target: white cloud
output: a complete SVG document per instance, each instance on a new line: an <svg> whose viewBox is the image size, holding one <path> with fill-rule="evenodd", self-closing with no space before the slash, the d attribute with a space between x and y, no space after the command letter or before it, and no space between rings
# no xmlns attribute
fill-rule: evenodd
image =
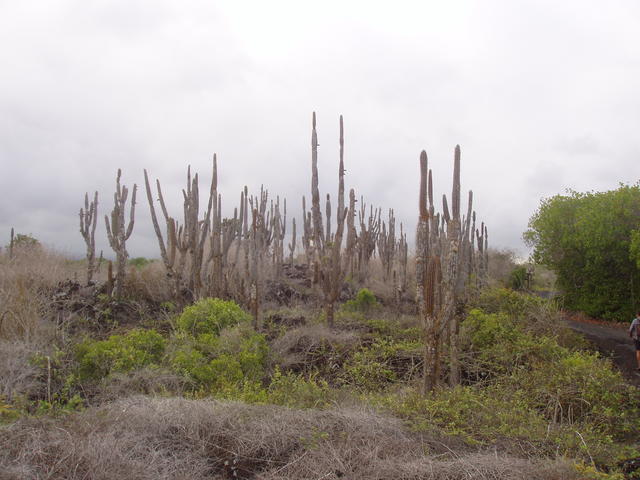
<svg viewBox="0 0 640 480"><path fill-rule="evenodd" d="M187 163L209 180L211 154L218 151L224 204L231 212L245 183L254 191L262 185L288 198L290 209L299 212L301 197L309 188L310 112L316 110L319 118L321 190L336 191L338 114L345 115L347 181L368 203L392 208L412 233L416 217L418 154L423 147L428 151L438 193L449 192L453 149L458 142L462 147L463 190L474 189L478 214L488 222L492 245L524 249L519 237L541 198L569 189L586 190L614 188L620 182L637 182L637 128L640 118L640 44L636 27L640 12L636 2L538 1L396 2L392 9L387 2L275 2L43 1L0 2L0 151L2 202L0 209L0 233L14 226L67 250L83 252L75 218L85 191L100 190L102 214L108 210L117 167L123 168L123 181L142 187L142 167L160 180L174 211L180 211L180 195ZM156 255L144 194L140 190L138 220L130 250L133 255Z"/></svg>

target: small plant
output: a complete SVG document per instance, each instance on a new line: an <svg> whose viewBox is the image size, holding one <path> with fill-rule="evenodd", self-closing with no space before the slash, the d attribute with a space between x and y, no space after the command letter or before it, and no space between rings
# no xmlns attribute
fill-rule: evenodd
<svg viewBox="0 0 640 480"><path fill-rule="evenodd" d="M176 322L177 328L180 332L188 333L195 336L207 333L218 335L223 328L236 325L240 323L250 323L251 317L245 312L233 301L226 301L216 298L205 298L186 308L178 318Z"/></svg>
<svg viewBox="0 0 640 480"><path fill-rule="evenodd" d="M152 263L152 260L150 260L144 257L136 257L128 260L128 264L138 269L140 269Z"/></svg>
<svg viewBox="0 0 640 480"><path fill-rule="evenodd" d="M10 423L16 420L20 417L20 412L16 409L10 404L6 402L3 396L0 396L0 425L4 423Z"/></svg>
<svg viewBox="0 0 640 480"><path fill-rule="evenodd" d="M509 277L507 281L507 285L510 289L518 291L522 291L526 290L527 286L527 276L528 274L526 266L516 266L510 273Z"/></svg>
<svg viewBox="0 0 640 480"><path fill-rule="evenodd" d="M397 382L401 379L409 379L413 373L411 366L417 364L421 353L420 343L416 341L394 341L390 339L378 339L374 343L359 350L345 363L343 371L340 375L340 381L344 384L364 391L371 392L383 390L390 385Z"/></svg>
<svg viewBox="0 0 640 480"><path fill-rule="evenodd" d="M264 376L264 368L269 350L264 336L255 332L247 321L223 328L219 333L201 333L194 336L189 333L178 330L172 341L169 357L170 366L173 370L189 379L201 388L214 394L227 391L232 393L244 382L260 382Z"/></svg>
<svg viewBox="0 0 640 480"><path fill-rule="evenodd" d="M175 312L176 308L176 304L170 301L165 301L160 304L160 308L164 311L170 313L171 313Z"/></svg>
<svg viewBox="0 0 640 480"><path fill-rule="evenodd" d="M360 312L364 314L367 314L379 307L379 303L375 295L368 288L362 288L357 293L355 297L344 304L344 309L353 312Z"/></svg>
<svg viewBox="0 0 640 480"><path fill-rule="evenodd" d="M494 288L483 291L474 306L478 307L487 313L504 313L511 317L522 318L534 309L540 307L546 303L544 299L505 288Z"/></svg>
<svg viewBox="0 0 640 480"><path fill-rule="evenodd" d="M268 388L268 402L276 404L296 408L320 408L328 406L331 400L329 387L326 381L322 380L316 381L313 375L307 378L301 375L297 375L293 373L282 374L277 368L272 377L271 383Z"/></svg>
<svg viewBox="0 0 640 480"><path fill-rule="evenodd" d="M19 250L30 251L35 251L41 249L41 242L31 235L18 233L13 239L13 249ZM9 244L5 248L9 251Z"/></svg>
<svg viewBox="0 0 640 480"><path fill-rule="evenodd" d="M75 394L67 399L60 399L56 398L51 401L41 400L37 403L36 414L40 415L63 414L73 413L74 412L82 409L84 405L84 401L79 394Z"/></svg>
<svg viewBox="0 0 640 480"><path fill-rule="evenodd" d="M76 346L76 358L79 364L78 369L80 379L97 379L105 377L114 372L125 372L153 364L157 364L161 361L165 348L165 340L159 333L154 330L134 329L124 335L114 335L103 341L86 340Z"/></svg>

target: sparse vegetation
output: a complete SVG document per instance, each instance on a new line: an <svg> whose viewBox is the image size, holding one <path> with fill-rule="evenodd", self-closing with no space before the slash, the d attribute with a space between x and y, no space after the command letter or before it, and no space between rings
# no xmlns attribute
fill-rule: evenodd
<svg viewBox="0 0 640 480"><path fill-rule="evenodd" d="M488 227L477 224L470 193L465 216L460 211L460 149L456 149L450 211L445 196L442 215L434 211L432 174L421 154L420 219L416 258L410 258L403 225L397 239L393 212L382 222L380 208L367 212L362 198L357 224L354 191L345 206L342 147L336 232L332 232L330 199L324 217L320 213L317 161L317 132L313 124L312 204L302 223L302 254L295 258L293 237L285 259L286 201L270 201L266 189L254 197L244 188L234 218L221 218L215 157L209 202L204 218L198 210L198 178L188 170L184 224L168 216L160 185L156 185L167 232L160 229L147 176L145 185L163 261L129 257L125 244L133 228L133 197L129 225L123 225L127 193L118 180L109 236L117 256L116 273L96 271L93 233L98 207L86 198L80 217L88 251L86 261L69 261L39 246L25 254L22 237L13 237L11 250L0 253L0 471L9 478L354 478L490 478L495 479L616 478L619 460L639 455L640 398L606 358L591 350L585 341L562 326L557 303L524 292L533 272L516 264L512 253L488 251ZM490 259L503 256L501 267L492 271Z"/></svg>

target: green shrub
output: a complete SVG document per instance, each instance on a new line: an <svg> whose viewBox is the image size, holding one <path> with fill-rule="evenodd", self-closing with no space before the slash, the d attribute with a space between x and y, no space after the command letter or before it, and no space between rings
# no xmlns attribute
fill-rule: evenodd
<svg viewBox="0 0 640 480"><path fill-rule="evenodd" d="M313 376L306 378L301 375L297 375L290 372L284 375L276 368L267 391L269 403L286 406L294 408L321 408L329 405L331 399L329 387L326 381L322 380L316 381Z"/></svg>
<svg viewBox="0 0 640 480"><path fill-rule="evenodd" d="M217 392L228 391L228 395L232 395L236 388L243 382L260 382L264 376L264 371L269 349L264 335L256 333L248 323L243 323L223 328L218 335L213 333L202 333L194 337L187 333L179 332L173 337L169 357L169 362L172 369L195 383L198 387L215 394Z"/></svg>
<svg viewBox="0 0 640 480"><path fill-rule="evenodd" d="M504 392L515 392L527 399L528 406L541 414L548 423L562 425L579 423L604 436L620 439L637 428L640 417L637 406L638 391L627 386L619 373L612 368L610 362L591 352L571 350L558 344L556 338L544 335L535 335L522 329L523 322L510 318L503 314L488 314L476 309L471 311L463 324L463 334L468 340L472 360L468 370L484 373L484 379L491 378L494 386Z"/></svg>
<svg viewBox="0 0 640 480"><path fill-rule="evenodd" d="M80 379L98 379L106 376L114 372L125 372L153 364L158 364L161 360L165 350L165 340L159 333L154 330L134 329L124 335L111 335L108 340L98 341L88 339L77 345L75 351Z"/></svg>
<svg viewBox="0 0 640 480"><path fill-rule="evenodd" d="M510 272L509 277L507 281L507 285L510 289L518 291L522 291L526 289L527 285L527 268L524 266L517 266Z"/></svg>
<svg viewBox="0 0 640 480"><path fill-rule="evenodd" d="M493 288L484 290L476 302L475 306L487 313L503 313L513 317L522 318L532 311L542 306L547 301L535 296L505 288Z"/></svg>
<svg viewBox="0 0 640 480"><path fill-rule="evenodd" d="M361 288L353 299L346 302L343 306L345 310L353 312L360 312L366 314L379 307L379 303L375 295L368 288Z"/></svg>
<svg viewBox="0 0 640 480"><path fill-rule="evenodd" d="M364 324L371 329L373 334L377 337L392 341L415 341L422 337L422 329L418 327L402 325L401 323L395 320L373 318L375 319L363 319Z"/></svg>
<svg viewBox="0 0 640 480"><path fill-rule="evenodd" d="M250 323L251 317L245 312L233 301L226 301L216 298L206 298L184 309L182 313L177 319L176 324L178 331L190 334L196 336L202 334L209 334L218 335L223 328L236 325L240 323Z"/></svg>
<svg viewBox="0 0 640 480"><path fill-rule="evenodd" d="M136 268L140 269L152 263L152 260L150 260L144 257L136 257L128 260L128 264Z"/></svg>
<svg viewBox="0 0 640 480"><path fill-rule="evenodd" d="M377 339L374 343L359 350L345 363L343 371L339 375L341 383L361 390L370 392L379 391L402 379L407 380L413 373L412 367L417 363L420 356L421 343L417 341L395 341L387 339Z"/></svg>
<svg viewBox="0 0 640 480"><path fill-rule="evenodd" d="M413 392L390 395L382 398L381 403L397 415L408 420L411 428L418 431L439 431L447 435L457 436L472 444L494 441L502 437L536 438L544 435L548 425L544 418L528 405L526 399L521 395L510 396L495 390L478 388L473 386L459 386L452 389L443 389L426 396Z"/></svg>
<svg viewBox="0 0 640 480"><path fill-rule="evenodd" d="M636 389L626 385L620 373L612 368L609 362L590 352L571 352L561 349L556 361L541 362L529 371L521 370L514 374L509 382L518 389L525 392L532 406L542 412L548 420L557 423L587 422L604 435L610 435L614 438L621 439L638 428L638 394Z"/></svg>
<svg viewBox="0 0 640 480"><path fill-rule="evenodd" d="M470 445L484 445L497 442L514 446L519 454L528 453L537 456L563 456L597 462L602 465L613 465L621 458L628 458L635 453L622 443L615 444L611 436L590 422L556 423L552 422L532 404L526 391L508 388L503 385L497 384L486 388L475 386L459 386L452 389L441 389L424 396L414 391L396 393L375 398L374 402L405 420L411 429L438 435L457 436Z"/></svg>

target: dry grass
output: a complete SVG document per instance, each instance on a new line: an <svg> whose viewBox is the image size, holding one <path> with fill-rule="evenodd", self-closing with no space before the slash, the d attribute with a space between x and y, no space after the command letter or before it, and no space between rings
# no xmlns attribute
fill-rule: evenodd
<svg viewBox="0 0 640 480"><path fill-rule="evenodd" d="M93 400L94 404L98 404L137 394L154 395L182 395L190 386L187 379L172 372L167 370L156 368L144 368L125 373L115 373L104 379L98 389L96 396Z"/></svg>
<svg viewBox="0 0 640 480"><path fill-rule="evenodd" d="M53 326L44 319L50 317L50 295L60 281L71 278L83 279L84 268L82 263L67 260L62 255L40 248L23 251L17 250L11 260L6 253L0 256L0 338L12 340L41 341L53 334Z"/></svg>
<svg viewBox="0 0 640 480"><path fill-rule="evenodd" d="M40 350L38 346L18 341L6 341L0 340L0 396L12 403L19 396L28 397L43 389L45 381L40 378L40 371L30 361L33 355Z"/></svg>
<svg viewBox="0 0 640 480"><path fill-rule="evenodd" d="M317 367L328 362L337 363L337 357L341 357L354 348L360 343L360 338L356 332L344 331L335 331L323 324L311 324L289 330L281 337L275 340L272 345L272 351L279 366L284 369L290 369L296 371L312 370Z"/></svg>
<svg viewBox="0 0 640 480"><path fill-rule="evenodd" d="M173 286L168 278L163 264L159 261L151 261L150 263L140 268L129 266L127 272L125 291L127 297L138 299L145 299L151 302L159 303L172 300L173 298Z"/></svg>
<svg viewBox="0 0 640 480"><path fill-rule="evenodd" d="M58 419L25 419L0 430L0 480L55 478L76 479L107 479L124 478L132 480L253 478L258 479L471 479L566 479L577 478L568 462L519 459L492 453L455 454L445 445L408 433L398 421L363 410L301 411L271 406L251 406L237 403L132 397L101 408Z"/></svg>
<svg viewBox="0 0 640 480"><path fill-rule="evenodd" d="M516 267L518 265L516 261L516 252L509 249L504 249L498 250L490 248L488 251L489 257L489 282L491 286L504 286L507 284L510 274Z"/></svg>

